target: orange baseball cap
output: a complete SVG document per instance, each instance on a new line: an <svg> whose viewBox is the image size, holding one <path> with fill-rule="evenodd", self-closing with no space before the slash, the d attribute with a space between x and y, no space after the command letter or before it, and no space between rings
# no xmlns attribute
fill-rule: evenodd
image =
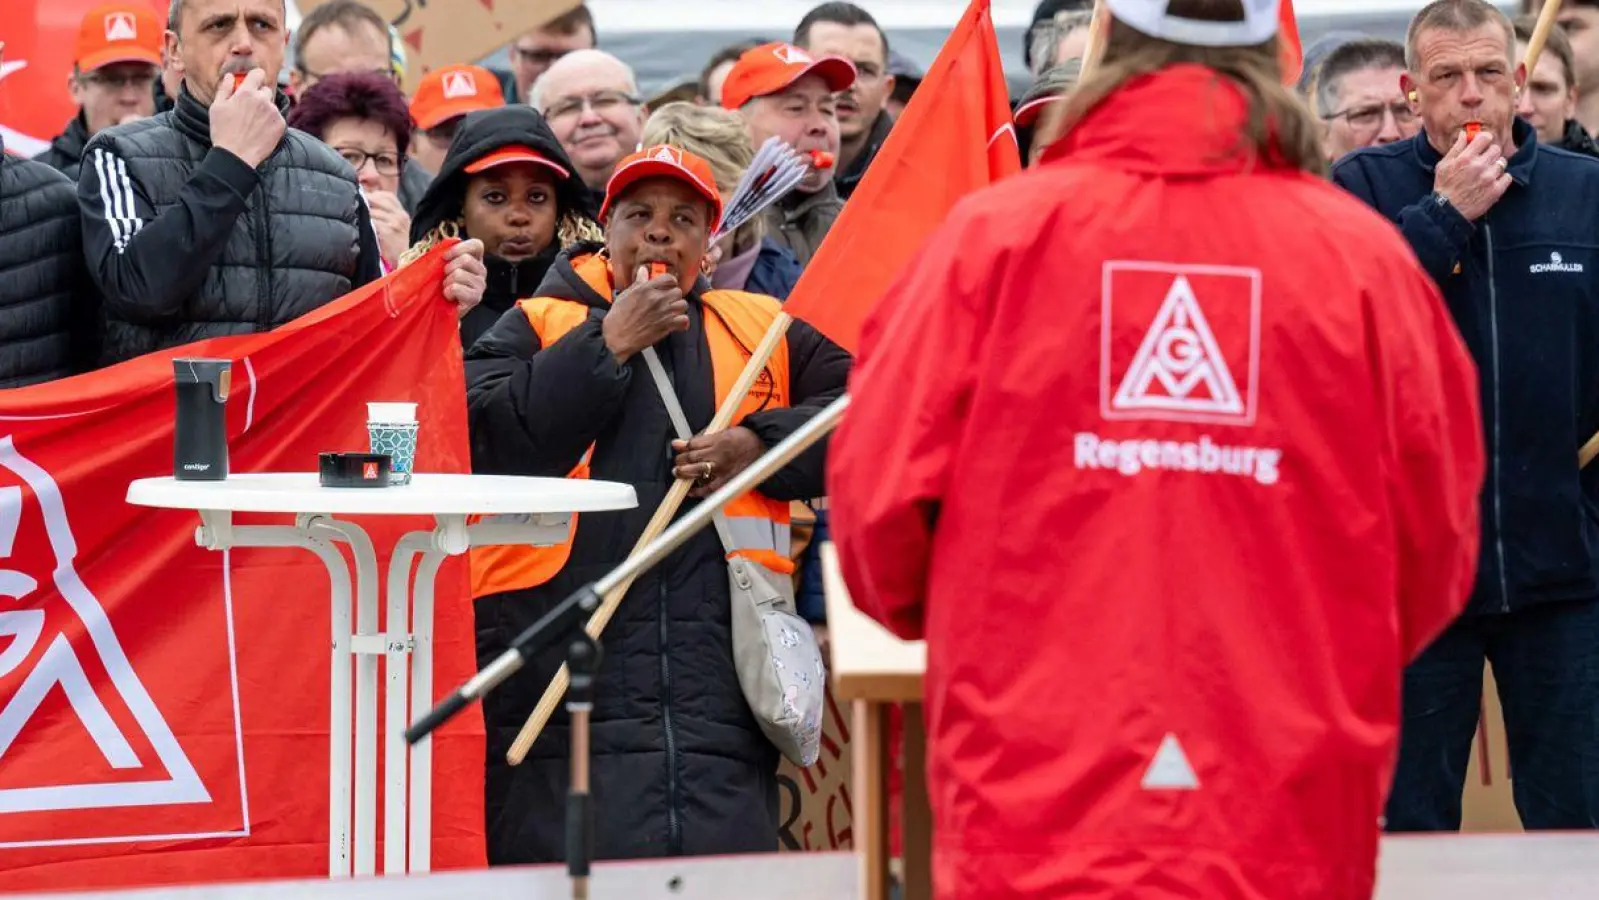
<svg viewBox="0 0 1599 900"><path fill-rule="evenodd" d="M553 171L561 179L567 179L570 173L566 168L525 145L508 145L485 155L465 166L464 171L468 174L477 174L497 166L514 163L531 163L545 167Z"/></svg>
<svg viewBox="0 0 1599 900"><path fill-rule="evenodd" d="M90 10L81 21L77 40L74 63L79 72L88 72L113 63L140 62L159 67L162 63L161 51L164 29L150 5L135 2L108 4Z"/></svg>
<svg viewBox="0 0 1599 900"><path fill-rule="evenodd" d="M752 99L782 91L809 73L821 76L833 92L844 91L855 82L857 75L855 66L851 61L839 56L813 57L803 49L788 43L772 42L752 49L740 56L725 79L722 94L724 108L736 110Z"/></svg>
<svg viewBox="0 0 1599 900"><path fill-rule="evenodd" d="M673 146L662 144L650 147L625 157L617 166L607 185L605 197L600 212L600 221L605 221L614 202L627 188L639 181L655 177L668 177L676 179L692 187L712 205L713 212L709 230L714 231L720 220L722 212L722 199L715 187L714 175L710 166L703 158Z"/></svg>
<svg viewBox="0 0 1599 900"><path fill-rule="evenodd" d="M448 65L428 72L421 80L410 104L410 112L418 127L425 130L433 128L452 118L476 111L503 107L505 103L502 88L498 78L487 69L474 65Z"/></svg>

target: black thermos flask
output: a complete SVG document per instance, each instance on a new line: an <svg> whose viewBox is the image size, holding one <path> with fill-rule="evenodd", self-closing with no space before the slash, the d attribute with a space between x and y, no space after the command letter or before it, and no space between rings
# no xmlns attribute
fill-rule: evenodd
<svg viewBox="0 0 1599 900"><path fill-rule="evenodd" d="M175 455L174 477L178 480L219 481L228 478L228 460L225 413L231 378L231 361L222 359L187 358L174 360L176 396Z"/></svg>

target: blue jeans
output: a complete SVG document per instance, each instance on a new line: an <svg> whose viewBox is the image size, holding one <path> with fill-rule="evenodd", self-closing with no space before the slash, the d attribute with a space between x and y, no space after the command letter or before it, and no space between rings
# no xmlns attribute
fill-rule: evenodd
<svg viewBox="0 0 1599 900"><path fill-rule="evenodd" d="M1403 718L1398 766L1386 813L1389 831L1457 831L1462 821L1462 798L1470 752L1481 710L1484 659L1492 665L1504 715L1514 803L1526 830L1599 828L1599 601L1541 604L1503 615L1464 617L1452 625L1409 666L1404 675Z"/></svg>

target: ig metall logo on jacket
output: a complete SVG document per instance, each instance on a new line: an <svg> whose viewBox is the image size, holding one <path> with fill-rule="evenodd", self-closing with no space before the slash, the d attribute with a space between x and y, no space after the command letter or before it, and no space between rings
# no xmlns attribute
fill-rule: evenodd
<svg viewBox="0 0 1599 900"><path fill-rule="evenodd" d="M1102 292L1099 396L1101 417L1110 422L1141 421L1248 429L1255 424L1258 408L1261 318L1261 273L1258 269L1139 261L1106 261L1102 271ZM1080 470L1109 470L1131 477L1150 471L1245 477L1267 486L1278 482L1282 450L1237 443L1202 430L1160 428L1158 436L1123 436L1113 440L1089 431L1074 435L1074 463Z"/></svg>

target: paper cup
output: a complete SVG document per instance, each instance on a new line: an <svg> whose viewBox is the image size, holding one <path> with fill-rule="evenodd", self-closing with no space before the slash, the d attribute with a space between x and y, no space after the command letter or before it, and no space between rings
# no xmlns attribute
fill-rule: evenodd
<svg viewBox="0 0 1599 900"><path fill-rule="evenodd" d="M417 420L417 403L387 402L372 402L367 404L368 408L368 423L397 424L415 424Z"/></svg>
<svg viewBox="0 0 1599 900"><path fill-rule="evenodd" d="M417 444L418 425L414 423L387 423L373 422L368 424L370 449L372 453L387 455L390 459L390 471L389 484L394 485L404 485L410 482Z"/></svg>

